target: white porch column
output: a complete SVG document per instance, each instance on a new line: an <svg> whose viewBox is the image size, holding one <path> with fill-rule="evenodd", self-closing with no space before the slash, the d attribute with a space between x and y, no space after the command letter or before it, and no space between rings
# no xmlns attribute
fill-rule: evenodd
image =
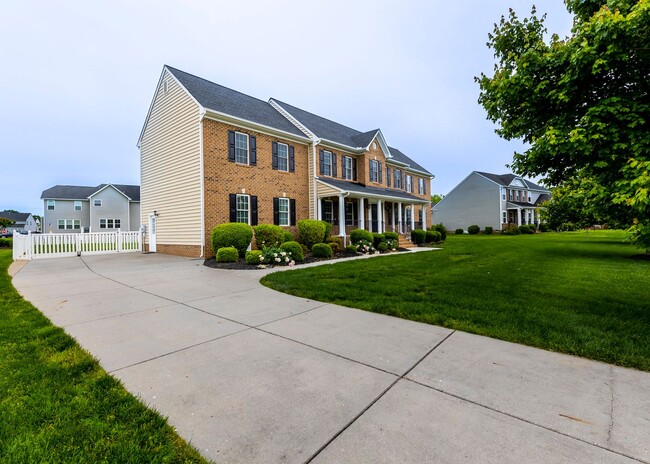
<svg viewBox="0 0 650 464"><path fill-rule="evenodd" d="M518 208L517 213L517 223L519 227L521 224L521 215L522 209L520 208Z"/></svg>
<svg viewBox="0 0 650 464"><path fill-rule="evenodd" d="M413 204L411 204L411 230L414 230L415 228L415 205Z"/></svg>
<svg viewBox="0 0 650 464"><path fill-rule="evenodd" d="M391 202L391 222L392 230L394 233L395 229L395 203L393 202Z"/></svg>
<svg viewBox="0 0 650 464"><path fill-rule="evenodd" d="M378 200L377 209L377 211L378 233L382 233L384 232L383 227L383 205L382 200Z"/></svg>
<svg viewBox="0 0 650 464"><path fill-rule="evenodd" d="M429 206L427 205L422 205L422 228L425 230L427 230L426 214L428 211Z"/></svg>
<svg viewBox="0 0 650 464"><path fill-rule="evenodd" d="M359 197L358 208L358 217L359 223L358 227L361 229L365 229L365 219L364 215L365 211L364 199L362 196L360 199Z"/></svg>
<svg viewBox="0 0 650 464"><path fill-rule="evenodd" d="M345 202L344 195L340 194L339 197L339 236L343 238L343 244L345 247Z"/></svg>
<svg viewBox="0 0 650 464"><path fill-rule="evenodd" d="M399 233L403 233L402 220L402 204L400 201L398 204L398 231Z"/></svg>
<svg viewBox="0 0 650 464"><path fill-rule="evenodd" d="M317 218L318 220L322 220L322 200L321 198L317 198L316 203L317 214Z"/></svg>

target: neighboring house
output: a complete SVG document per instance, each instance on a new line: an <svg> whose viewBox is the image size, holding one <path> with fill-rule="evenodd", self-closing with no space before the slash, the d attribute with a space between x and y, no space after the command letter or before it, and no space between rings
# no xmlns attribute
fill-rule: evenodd
<svg viewBox="0 0 650 464"><path fill-rule="evenodd" d="M345 237L351 229L359 227L378 232L392 230L408 233L412 228L425 227L429 220L430 181L434 176L396 148L389 147L379 129L361 132L274 99L263 101L170 67L164 66L138 142L141 154L142 221L147 226L146 245L148 250L188 256L214 256L210 243L210 232L214 226L225 222L274 223L295 232L297 221L307 218L321 219L333 223L332 234Z"/></svg>
<svg viewBox="0 0 650 464"><path fill-rule="evenodd" d="M432 207L432 222L437 223L443 223L448 229L452 230L461 228L466 230L468 226L475 224L481 227L489 226L498 231L510 225L535 224L539 223L537 208L541 202L550 199L550 191L530 181L512 174L499 175L483 172L473 171L438 203Z"/></svg>
<svg viewBox="0 0 650 464"><path fill-rule="evenodd" d="M18 213L10 211L0 211L0 218L4 218L14 222L12 225L2 229L11 232L15 230L21 230L34 232L38 231L38 227L37 220L29 213Z"/></svg>
<svg viewBox="0 0 650 464"><path fill-rule="evenodd" d="M119 229L126 231L134 231L140 229L140 187L132 185L102 184L97 187L57 185L42 192L41 198L44 202L44 214L42 222L42 232L92 232L115 231Z"/></svg>

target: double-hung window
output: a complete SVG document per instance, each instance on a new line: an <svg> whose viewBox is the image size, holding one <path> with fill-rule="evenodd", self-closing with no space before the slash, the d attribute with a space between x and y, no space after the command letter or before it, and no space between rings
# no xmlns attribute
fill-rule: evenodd
<svg viewBox="0 0 650 464"><path fill-rule="evenodd" d="M59 219L58 222L58 229L61 230L71 230L76 229L76 230L80 229L80 220L64 219Z"/></svg>
<svg viewBox="0 0 650 464"><path fill-rule="evenodd" d="M353 162L351 157L347 156L343 156L343 157L342 161L343 179L349 180L353 180Z"/></svg>
<svg viewBox="0 0 650 464"><path fill-rule="evenodd" d="M47 200L47 210L53 211L54 209L55 211L55 200Z"/></svg>
<svg viewBox="0 0 650 464"><path fill-rule="evenodd" d="M248 135L240 132L235 132L235 162L242 164L248 164Z"/></svg>
<svg viewBox="0 0 650 464"><path fill-rule="evenodd" d="M100 222L99 223L100 229L111 229L116 228L116 229L121 227L121 219L103 218L98 221Z"/></svg>
<svg viewBox="0 0 650 464"><path fill-rule="evenodd" d="M323 220L329 223L333 223L333 205L332 201L328 200L324 200L323 203L323 212L322 216Z"/></svg>
<svg viewBox="0 0 650 464"><path fill-rule="evenodd" d="M345 205L345 221L346 225L351 226L353 225L354 217L353 203L351 202L346 202Z"/></svg>
<svg viewBox="0 0 650 464"><path fill-rule="evenodd" d="M402 171L395 169L394 172L394 186L397 190L402 188Z"/></svg>
<svg viewBox="0 0 650 464"><path fill-rule="evenodd" d="M80 201L74 201L74 210L77 211L81 211L82 209L82 202Z"/></svg>
<svg viewBox="0 0 650 464"><path fill-rule="evenodd" d="M424 180L423 178L419 178L418 181L418 193L421 195L427 194L426 193Z"/></svg>
<svg viewBox="0 0 650 464"><path fill-rule="evenodd" d="M370 181L373 182L379 182L379 162L376 160L370 160Z"/></svg>
<svg viewBox="0 0 650 464"><path fill-rule="evenodd" d="M290 226L290 205L289 198L279 198L278 206L279 218L279 224L277 225L284 226Z"/></svg>
<svg viewBox="0 0 650 464"><path fill-rule="evenodd" d="M413 190L412 180L412 176L410 175L406 175L406 191L408 192L412 192Z"/></svg>
<svg viewBox="0 0 650 464"><path fill-rule="evenodd" d="M289 162L288 145L283 143L277 143L278 157L278 170L283 171L289 171Z"/></svg>
<svg viewBox="0 0 650 464"><path fill-rule="evenodd" d="M323 174L328 176L332 176L332 153L328 151L323 151L322 168Z"/></svg>
<svg viewBox="0 0 650 464"><path fill-rule="evenodd" d="M238 194L236 200L236 222L250 224L250 218L249 195Z"/></svg>
<svg viewBox="0 0 650 464"><path fill-rule="evenodd" d="M509 190L509 200L512 201L513 201L513 190Z"/></svg>
<svg viewBox="0 0 650 464"><path fill-rule="evenodd" d="M102 200L100 199L94 199L93 201L93 205L96 207L101 207L102 205Z"/></svg>
<svg viewBox="0 0 650 464"><path fill-rule="evenodd" d="M502 213L502 223L507 223L507 213L508 212L504 211Z"/></svg>

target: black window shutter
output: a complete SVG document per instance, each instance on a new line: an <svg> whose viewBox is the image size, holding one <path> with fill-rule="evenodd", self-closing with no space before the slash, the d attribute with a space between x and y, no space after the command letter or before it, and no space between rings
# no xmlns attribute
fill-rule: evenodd
<svg viewBox="0 0 650 464"><path fill-rule="evenodd" d="M290 145L288 149L289 153L289 172L295 172L295 162L294 147Z"/></svg>
<svg viewBox="0 0 650 464"><path fill-rule="evenodd" d="M229 197L230 217L230 222L236 222L237 220L236 202L237 196L236 194L230 194Z"/></svg>
<svg viewBox="0 0 650 464"><path fill-rule="evenodd" d="M228 160L232 162L236 161L235 160L235 132L229 129L228 134Z"/></svg>
<svg viewBox="0 0 650 464"><path fill-rule="evenodd" d="M352 161L352 179L356 181L357 179L357 162L356 158L353 158Z"/></svg>
<svg viewBox="0 0 650 464"><path fill-rule="evenodd" d="M250 196L251 218L251 225L254 226L258 225L258 199L256 195L252 195Z"/></svg>
<svg viewBox="0 0 650 464"><path fill-rule="evenodd" d="M396 169L394 171L394 182L395 188L398 188L398 175L399 171Z"/></svg>
<svg viewBox="0 0 650 464"><path fill-rule="evenodd" d="M401 171L402 183L402 189L405 190L406 190L406 176L405 171Z"/></svg>
<svg viewBox="0 0 650 464"><path fill-rule="evenodd" d="M290 225L295 227L296 223L296 206L295 199L290 199Z"/></svg>
<svg viewBox="0 0 650 464"><path fill-rule="evenodd" d="M278 167L278 143L274 141L273 143L272 141L272 169L277 171Z"/></svg>
<svg viewBox="0 0 650 464"><path fill-rule="evenodd" d="M322 176L324 173L324 150L321 149L320 152L320 167L319 171Z"/></svg>
<svg viewBox="0 0 650 464"><path fill-rule="evenodd" d="M426 183L426 179L423 179L423 194L427 195Z"/></svg>
<svg viewBox="0 0 650 464"><path fill-rule="evenodd" d="M257 157L256 156L256 137L251 135L252 136L249 136L250 145L249 149L250 149L249 153L250 157L249 159L249 163L251 166L255 166Z"/></svg>
<svg viewBox="0 0 650 464"><path fill-rule="evenodd" d="M273 201L273 215L274 225L279 225L279 198L274 196Z"/></svg>
<svg viewBox="0 0 650 464"><path fill-rule="evenodd" d="M383 166L381 162L378 162L378 179L379 183L383 183Z"/></svg>
<svg viewBox="0 0 650 464"><path fill-rule="evenodd" d="M387 186L390 187L391 185L391 176L390 169L387 165L386 170L386 178Z"/></svg>
<svg viewBox="0 0 650 464"><path fill-rule="evenodd" d="M332 175L333 177L337 177L337 155L334 153L332 153Z"/></svg>

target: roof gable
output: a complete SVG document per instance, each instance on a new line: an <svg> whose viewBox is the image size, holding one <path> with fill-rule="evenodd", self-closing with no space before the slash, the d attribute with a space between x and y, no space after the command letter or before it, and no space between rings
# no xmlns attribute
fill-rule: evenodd
<svg viewBox="0 0 650 464"><path fill-rule="evenodd" d="M0 211L0 217L3 218L13 221L17 223L25 223L31 214L29 213L17 213L4 210L6 211Z"/></svg>
<svg viewBox="0 0 650 464"><path fill-rule="evenodd" d="M276 110L269 103L182 71L169 66L164 66L203 108L269 127L298 136L305 137L302 132Z"/></svg>
<svg viewBox="0 0 650 464"><path fill-rule="evenodd" d="M475 171L474 172L502 186L507 187L512 185L541 191L548 192L548 189L540 186L528 180L510 173L499 175L485 172Z"/></svg>
<svg viewBox="0 0 650 464"><path fill-rule="evenodd" d="M41 199L78 200L86 200L106 187L111 186L117 190L123 195L133 201L140 201L140 186L134 185L112 184L101 184L95 187L85 186L56 185L42 192Z"/></svg>

